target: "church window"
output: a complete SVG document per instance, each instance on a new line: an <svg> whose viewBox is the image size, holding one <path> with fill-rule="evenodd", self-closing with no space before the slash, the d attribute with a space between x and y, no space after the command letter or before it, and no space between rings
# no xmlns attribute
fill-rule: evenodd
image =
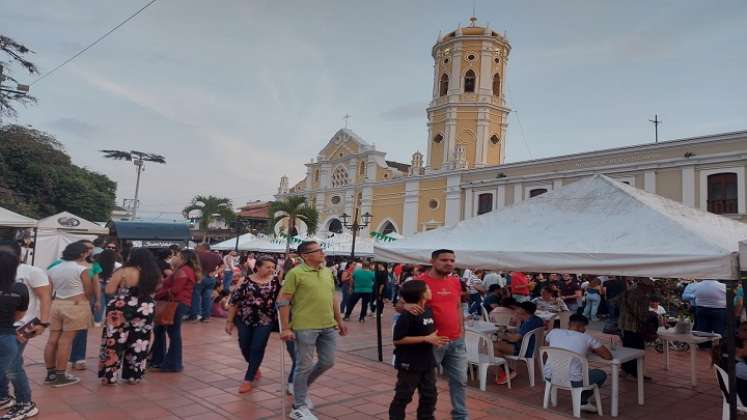
<svg viewBox="0 0 747 420"><path fill-rule="evenodd" d="M429 200L428 207L433 210L437 209L439 207L439 203L438 200L434 199L430 199L432 200Z"/></svg>
<svg viewBox="0 0 747 420"><path fill-rule="evenodd" d="M475 84L476 78L475 74L472 70L468 70L465 74L464 81L464 91L467 92L474 92L475 88Z"/></svg>
<svg viewBox="0 0 747 420"><path fill-rule="evenodd" d="M334 195L336 196L332 196L330 202L334 205L340 204L341 200L340 196Z"/></svg>
<svg viewBox="0 0 747 420"><path fill-rule="evenodd" d="M492 135L490 138L490 140L493 145L497 145L498 144L500 140L498 136L496 135Z"/></svg>
<svg viewBox="0 0 747 420"><path fill-rule="evenodd" d="M314 173L314 181L317 182L319 181L320 173L319 169L316 169Z"/></svg>
<svg viewBox="0 0 747 420"><path fill-rule="evenodd" d="M439 88L439 96L444 96L446 95L448 91L448 87L449 79L447 74L443 74L440 79Z"/></svg>
<svg viewBox="0 0 747 420"><path fill-rule="evenodd" d="M738 182L736 173L718 173L707 176L707 184L708 188L707 195L707 211L718 214L734 214L738 213Z"/></svg>
<svg viewBox="0 0 747 420"><path fill-rule="evenodd" d="M433 140L435 143L440 144L443 140L443 136L440 134L439 134L435 136Z"/></svg>
<svg viewBox="0 0 747 420"><path fill-rule="evenodd" d="M348 185L349 181L348 171L342 166L338 166L334 171L332 175L332 187L338 187Z"/></svg>
<svg viewBox="0 0 747 420"><path fill-rule="evenodd" d="M365 162L361 162L360 165L359 174L361 177L365 176L366 167Z"/></svg>
<svg viewBox="0 0 747 420"><path fill-rule="evenodd" d="M341 234L343 231L342 223L337 218L330 220L327 230L332 233Z"/></svg>
<svg viewBox="0 0 747 420"><path fill-rule="evenodd" d="M529 196L530 198L538 196L543 194L547 192L547 189L543 188L536 188L531 190L530 189Z"/></svg>
<svg viewBox="0 0 747 420"><path fill-rule="evenodd" d="M496 73L493 78L493 82L492 87L494 96L500 96L500 74Z"/></svg>
<svg viewBox="0 0 747 420"><path fill-rule="evenodd" d="M493 193L483 193L478 196L478 207L477 214L479 215L490 212L492 211L493 201Z"/></svg>
<svg viewBox="0 0 747 420"><path fill-rule="evenodd" d="M387 220L385 224L383 225L381 231L379 232L385 235L392 233L396 233L396 229L392 222L388 220Z"/></svg>
<svg viewBox="0 0 747 420"><path fill-rule="evenodd" d="M469 61L471 61L475 59L475 55L469 54L471 55L467 55L469 56L467 57Z"/></svg>

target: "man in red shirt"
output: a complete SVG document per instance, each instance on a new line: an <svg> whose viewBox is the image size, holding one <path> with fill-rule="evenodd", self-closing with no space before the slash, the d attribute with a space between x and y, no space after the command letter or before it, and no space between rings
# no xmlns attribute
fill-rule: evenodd
<svg viewBox="0 0 747 420"><path fill-rule="evenodd" d="M455 267L455 255L453 251L444 249L432 251L431 265L430 269L416 278L425 282L431 290L432 297L428 304L432 312L436 330L439 336L444 336L449 339L449 343L434 350L436 361L442 365L449 380L449 390L452 407L451 415L453 420L468 420L468 414L465 397L467 381L467 356L464 338L464 316L461 299L462 290L459 277L452 275ZM400 307L416 315L422 310L416 305L406 305Z"/></svg>

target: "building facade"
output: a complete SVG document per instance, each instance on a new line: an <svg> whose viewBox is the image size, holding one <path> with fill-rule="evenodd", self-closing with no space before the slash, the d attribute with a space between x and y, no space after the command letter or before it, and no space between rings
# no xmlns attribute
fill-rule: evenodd
<svg viewBox="0 0 747 420"><path fill-rule="evenodd" d="M306 177L291 187L287 177L282 177L277 197L300 195L320 211L320 235L342 232L341 214L367 213L373 214L367 230L385 233L395 232L405 236L446 225L508 206L597 173L603 173L633 186L694 207L747 221L747 186L744 181L747 162L747 131L720 134L618 148L505 164L505 135L510 110L503 99L504 83L511 46L506 38L486 26L479 26L472 17L470 26L458 29L438 39L432 50L434 62L433 97L427 109L428 125L426 156L416 151L408 165L386 160L386 154L349 129L340 129L315 158L306 164Z"/></svg>

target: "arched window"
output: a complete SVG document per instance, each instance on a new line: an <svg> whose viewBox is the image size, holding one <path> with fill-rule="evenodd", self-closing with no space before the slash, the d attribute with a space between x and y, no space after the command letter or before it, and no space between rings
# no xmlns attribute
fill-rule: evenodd
<svg viewBox="0 0 747 420"><path fill-rule="evenodd" d="M332 187L338 187L343 186L348 184L349 178L347 170L342 166L338 166L334 171L332 175Z"/></svg>
<svg viewBox="0 0 747 420"><path fill-rule="evenodd" d="M444 96L447 94L448 90L449 79L448 75L444 73L441 77L440 79L439 86L439 96Z"/></svg>
<svg viewBox="0 0 747 420"><path fill-rule="evenodd" d="M500 74L496 73L493 78L493 82L492 87L494 96L500 96Z"/></svg>
<svg viewBox="0 0 747 420"><path fill-rule="evenodd" d="M477 214L480 215L492 211L493 201L493 193L483 193L478 196L478 209Z"/></svg>
<svg viewBox="0 0 747 420"><path fill-rule="evenodd" d="M380 232L385 235L392 233L396 233L396 229L392 222L390 221L386 221L386 222L382 227Z"/></svg>
<svg viewBox="0 0 747 420"><path fill-rule="evenodd" d="M443 140L443 136L440 134L439 134L435 136L433 140L435 143L440 144Z"/></svg>
<svg viewBox="0 0 747 420"><path fill-rule="evenodd" d="M707 176L708 189L707 194L707 208L709 212L720 214L734 214L738 213L738 192L737 174L733 173L720 173Z"/></svg>
<svg viewBox="0 0 747 420"><path fill-rule="evenodd" d="M365 162L361 161L360 164L359 174L361 177L365 176L366 166Z"/></svg>
<svg viewBox="0 0 747 420"><path fill-rule="evenodd" d="M341 234L343 231L342 223L337 219L332 219L329 223L327 228L328 232L336 233L337 234Z"/></svg>
<svg viewBox="0 0 747 420"><path fill-rule="evenodd" d="M474 72L472 70L468 70L465 74L464 81L464 91L467 92L474 92L475 88L475 81L476 77Z"/></svg>
<svg viewBox="0 0 747 420"><path fill-rule="evenodd" d="M547 189L543 188L536 188L529 191L529 196L530 198L538 196L543 194L547 192Z"/></svg>
<svg viewBox="0 0 747 420"><path fill-rule="evenodd" d="M497 145L500 141L499 137L496 135L492 135L490 138L491 143L495 145Z"/></svg>

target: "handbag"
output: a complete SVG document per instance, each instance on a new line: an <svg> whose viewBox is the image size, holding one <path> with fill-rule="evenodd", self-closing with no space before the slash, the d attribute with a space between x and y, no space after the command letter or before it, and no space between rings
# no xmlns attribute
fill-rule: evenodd
<svg viewBox="0 0 747 420"><path fill-rule="evenodd" d="M178 304L179 303L174 301L171 292L169 292L169 300L164 301L162 300L156 301L155 309L154 320L155 325L169 326L174 324L174 320Z"/></svg>

